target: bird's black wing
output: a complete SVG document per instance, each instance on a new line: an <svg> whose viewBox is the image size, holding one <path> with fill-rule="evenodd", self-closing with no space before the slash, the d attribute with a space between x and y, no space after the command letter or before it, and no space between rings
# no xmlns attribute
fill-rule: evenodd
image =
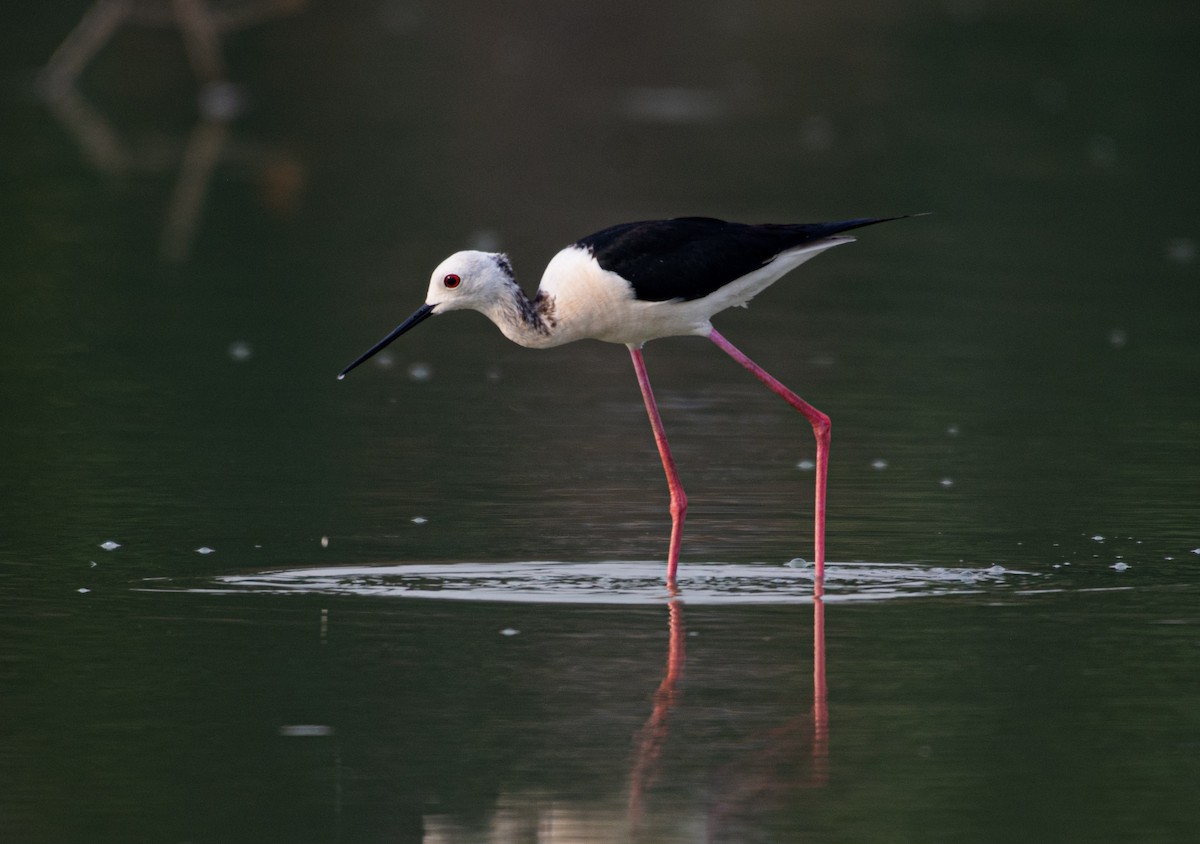
<svg viewBox="0 0 1200 844"><path fill-rule="evenodd" d="M574 245L587 249L603 269L616 273L631 284L636 298L645 301L690 300L702 298L769 262L782 252L840 232L885 221L885 219L865 218L828 223L748 225L701 217L687 217L667 220L634 222L614 226L581 239Z"/></svg>

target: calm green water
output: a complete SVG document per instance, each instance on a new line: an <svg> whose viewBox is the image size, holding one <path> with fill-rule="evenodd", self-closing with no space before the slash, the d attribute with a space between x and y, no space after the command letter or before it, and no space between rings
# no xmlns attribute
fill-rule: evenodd
<svg viewBox="0 0 1200 844"><path fill-rule="evenodd" d="M1195 10L1173 3L1066 8L1012 2L794 5L317 3L223 36L226 88L201 89L177 31L125 23L56 95L38 88L39 71L92 4L82 0L11 12L0 30L0 283L0 712L0 831L11 841L1186 841L1195 835L1200 774L1200 231ZM728 338L834 418L828 554L878 575L903 562L919 583L834 581L819 608L788 580L774 604L739 603L723 579L693 580L673 608L651 587L621 598L630 563L664 556L669 532L665 486L626 350L593 342L537 353L513 346L476 314L428 322L342 384L333 374L420 304L431 267L465 245L507 249L530 290L557 248L614 221L685 214L798 222L932 210L935 215L867 230L716 323ZM784 562L811 555L811 438L805 423L702 339L650 343L646 356L691 503L682 568L780 575ZM458 579L466 600L431 600L378 588L371 572L459 564L500 572L487 583ZM530 561L602 565L608 601L554 599L555 579L495 586ZM333 568L333 582L280 590L270 572ZM815 608L824 613L824 651L814 648Z"/></svg>

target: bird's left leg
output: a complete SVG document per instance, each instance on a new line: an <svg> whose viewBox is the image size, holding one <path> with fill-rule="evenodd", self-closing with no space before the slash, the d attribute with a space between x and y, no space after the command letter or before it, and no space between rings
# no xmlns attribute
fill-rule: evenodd
<svg viewBox="0 0 1200 844"><path fill-rule="evenodd" d="M708 336L711 340L789 404L803 414L812 426L816 440L816 467L814 537L815 577L818 595L823 589L825 542L826 494L831 424L829 417L811 405L768 373L713 329Z"/></svg>
<svg viewBox="0 0 1200 844"><path fill-rule="evenodd" d="M669 547L667 570L667 588L674 590L683 529L687 508L687 498L680 481L670 450L663 425L649 381L640 347L629 345L630 351L639 384L668 482L670 497L670 510L672 518L672 529Z"/></svg>

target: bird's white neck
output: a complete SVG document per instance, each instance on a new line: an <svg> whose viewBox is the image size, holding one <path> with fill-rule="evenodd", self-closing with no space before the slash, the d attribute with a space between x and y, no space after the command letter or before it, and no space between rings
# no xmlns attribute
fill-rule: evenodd
<svg viewBox="0 0 1200 844"><path fill-rule="evenodd" d="M565 341L556 333L557 323L553 298L541 291L531 300L516 283L505 284L505 291L478 309L496 324L508 339L523 346L531 348L541 348L558 345Z"/></svg>

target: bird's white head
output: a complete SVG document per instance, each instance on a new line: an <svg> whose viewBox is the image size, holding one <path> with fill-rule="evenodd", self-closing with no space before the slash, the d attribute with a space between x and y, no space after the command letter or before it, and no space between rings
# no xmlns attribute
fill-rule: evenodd
<svg viewBox="0 0 1200 844"><path fill-rule="evenodd" d="M483 312L495 320L505 301L511 303L519 292L508 257L502 254L473 251L456 252L444 261L433 271L425 304L374 346L339 373L339 381L350 371L373 356L410 329L431 316L454 310L471 309Z"/></svg>
<svg viewBox="0 0 1200 844"><path fill-rule="evenodd" d="M488 313L499 300L511 299L516 284L512 268L506 255L468 250L454 253L439 264L432 274L425 305L433 309L433 313L438 314L453 310L472 309Z"/></svg>

